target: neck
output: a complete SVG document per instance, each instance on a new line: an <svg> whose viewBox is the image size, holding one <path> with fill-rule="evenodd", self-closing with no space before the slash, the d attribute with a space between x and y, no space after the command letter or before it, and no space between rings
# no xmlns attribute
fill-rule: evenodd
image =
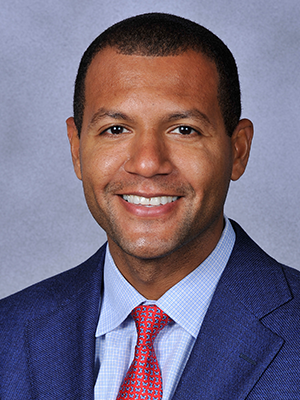
<svg viewBox="0 0 300 400"><path fill-rule="evenodd" d="M206 241L200 240L195 240L190 243L163 257L150 259L138 258L132 255L126 253L114 242L109 237L108 240L111 254L117 267L128 282L140 293L146 298L150 300L157 300L167 291L195 269L206 259L216 246L220 238L223 226L218 235L215 235L214 240L211 239Z"/></svg>

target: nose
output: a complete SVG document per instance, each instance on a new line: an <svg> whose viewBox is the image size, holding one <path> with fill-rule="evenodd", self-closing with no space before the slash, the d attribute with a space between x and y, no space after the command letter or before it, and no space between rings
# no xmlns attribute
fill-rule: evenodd
<svg viewBox="0 0 300 400"><path fill-rule="evenodd" d="M169 157L169 152L163 136L155 132L151 131L145 132L136 134L130 145L129 156L125 164L125 169L128 173L135 174L148 178L158 175L166 175L172 173L172 164Z"/></svg>

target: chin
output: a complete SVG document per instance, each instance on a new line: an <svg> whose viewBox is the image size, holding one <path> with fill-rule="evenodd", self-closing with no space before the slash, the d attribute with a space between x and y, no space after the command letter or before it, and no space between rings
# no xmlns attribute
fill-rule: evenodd
<svg viewBox="0 0 300 400"><path fill-rule="evenodd" d="M151 243L147 239L139 238L137 241L129 243L128 242L124 243L124 240L119 241L114 241L122 251L132 257L145 260L150 260L159 259L167 256L172 253L176 250L177 246L171 245L170 242L163 243L161 240L157 240Z"/></svg>

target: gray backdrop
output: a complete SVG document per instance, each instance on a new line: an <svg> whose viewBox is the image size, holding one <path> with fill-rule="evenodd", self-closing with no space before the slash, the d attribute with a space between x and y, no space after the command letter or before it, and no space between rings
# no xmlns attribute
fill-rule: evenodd
<svg viewBox="0 0 300 400"><path fill-rule="evenodd" d="M255 136L248 169L241 181L232 183L226 208L227 215L239 221L249 234L268 252L280 261L300 269L299 208L299 153L300 147L299 78L300 0L288 0L284 2L237 0L175 0L171 1L139 0L53 0L46 2L35 0L2 0L0 15L1 49L0 74L1 105L0 110L1 214L0 261L0 298L76 265L91 255L105 239L105 235L91 217L85 203L80 183L73 173L64 120L72 114L73 83L81 55L90 42L104 29L123 18L144 12L159 11L174 13L194 20L206 26L222 38L235 55L240 72L243 104L243 116L254 120Z"/></svg>

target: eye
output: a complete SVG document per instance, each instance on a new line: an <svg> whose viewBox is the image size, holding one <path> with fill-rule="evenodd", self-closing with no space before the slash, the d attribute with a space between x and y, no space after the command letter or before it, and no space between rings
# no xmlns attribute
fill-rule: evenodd
<svg viewBox="0 0 300 400"><path fill-rule="evenodd" d="M177 133L181 135L190 135L195 133L197 134L201 134L198 131L193 128L189 126L182 125L172 130L172 132Z"/></svg>
<svg viewBox="0 0 300 400"><path fill-rule="evenodd" d="M108 128L101 132L101 134L107 133L113 135L118 135L126 132L130 132L125 127L117 125L115 125Z"/></svg>

